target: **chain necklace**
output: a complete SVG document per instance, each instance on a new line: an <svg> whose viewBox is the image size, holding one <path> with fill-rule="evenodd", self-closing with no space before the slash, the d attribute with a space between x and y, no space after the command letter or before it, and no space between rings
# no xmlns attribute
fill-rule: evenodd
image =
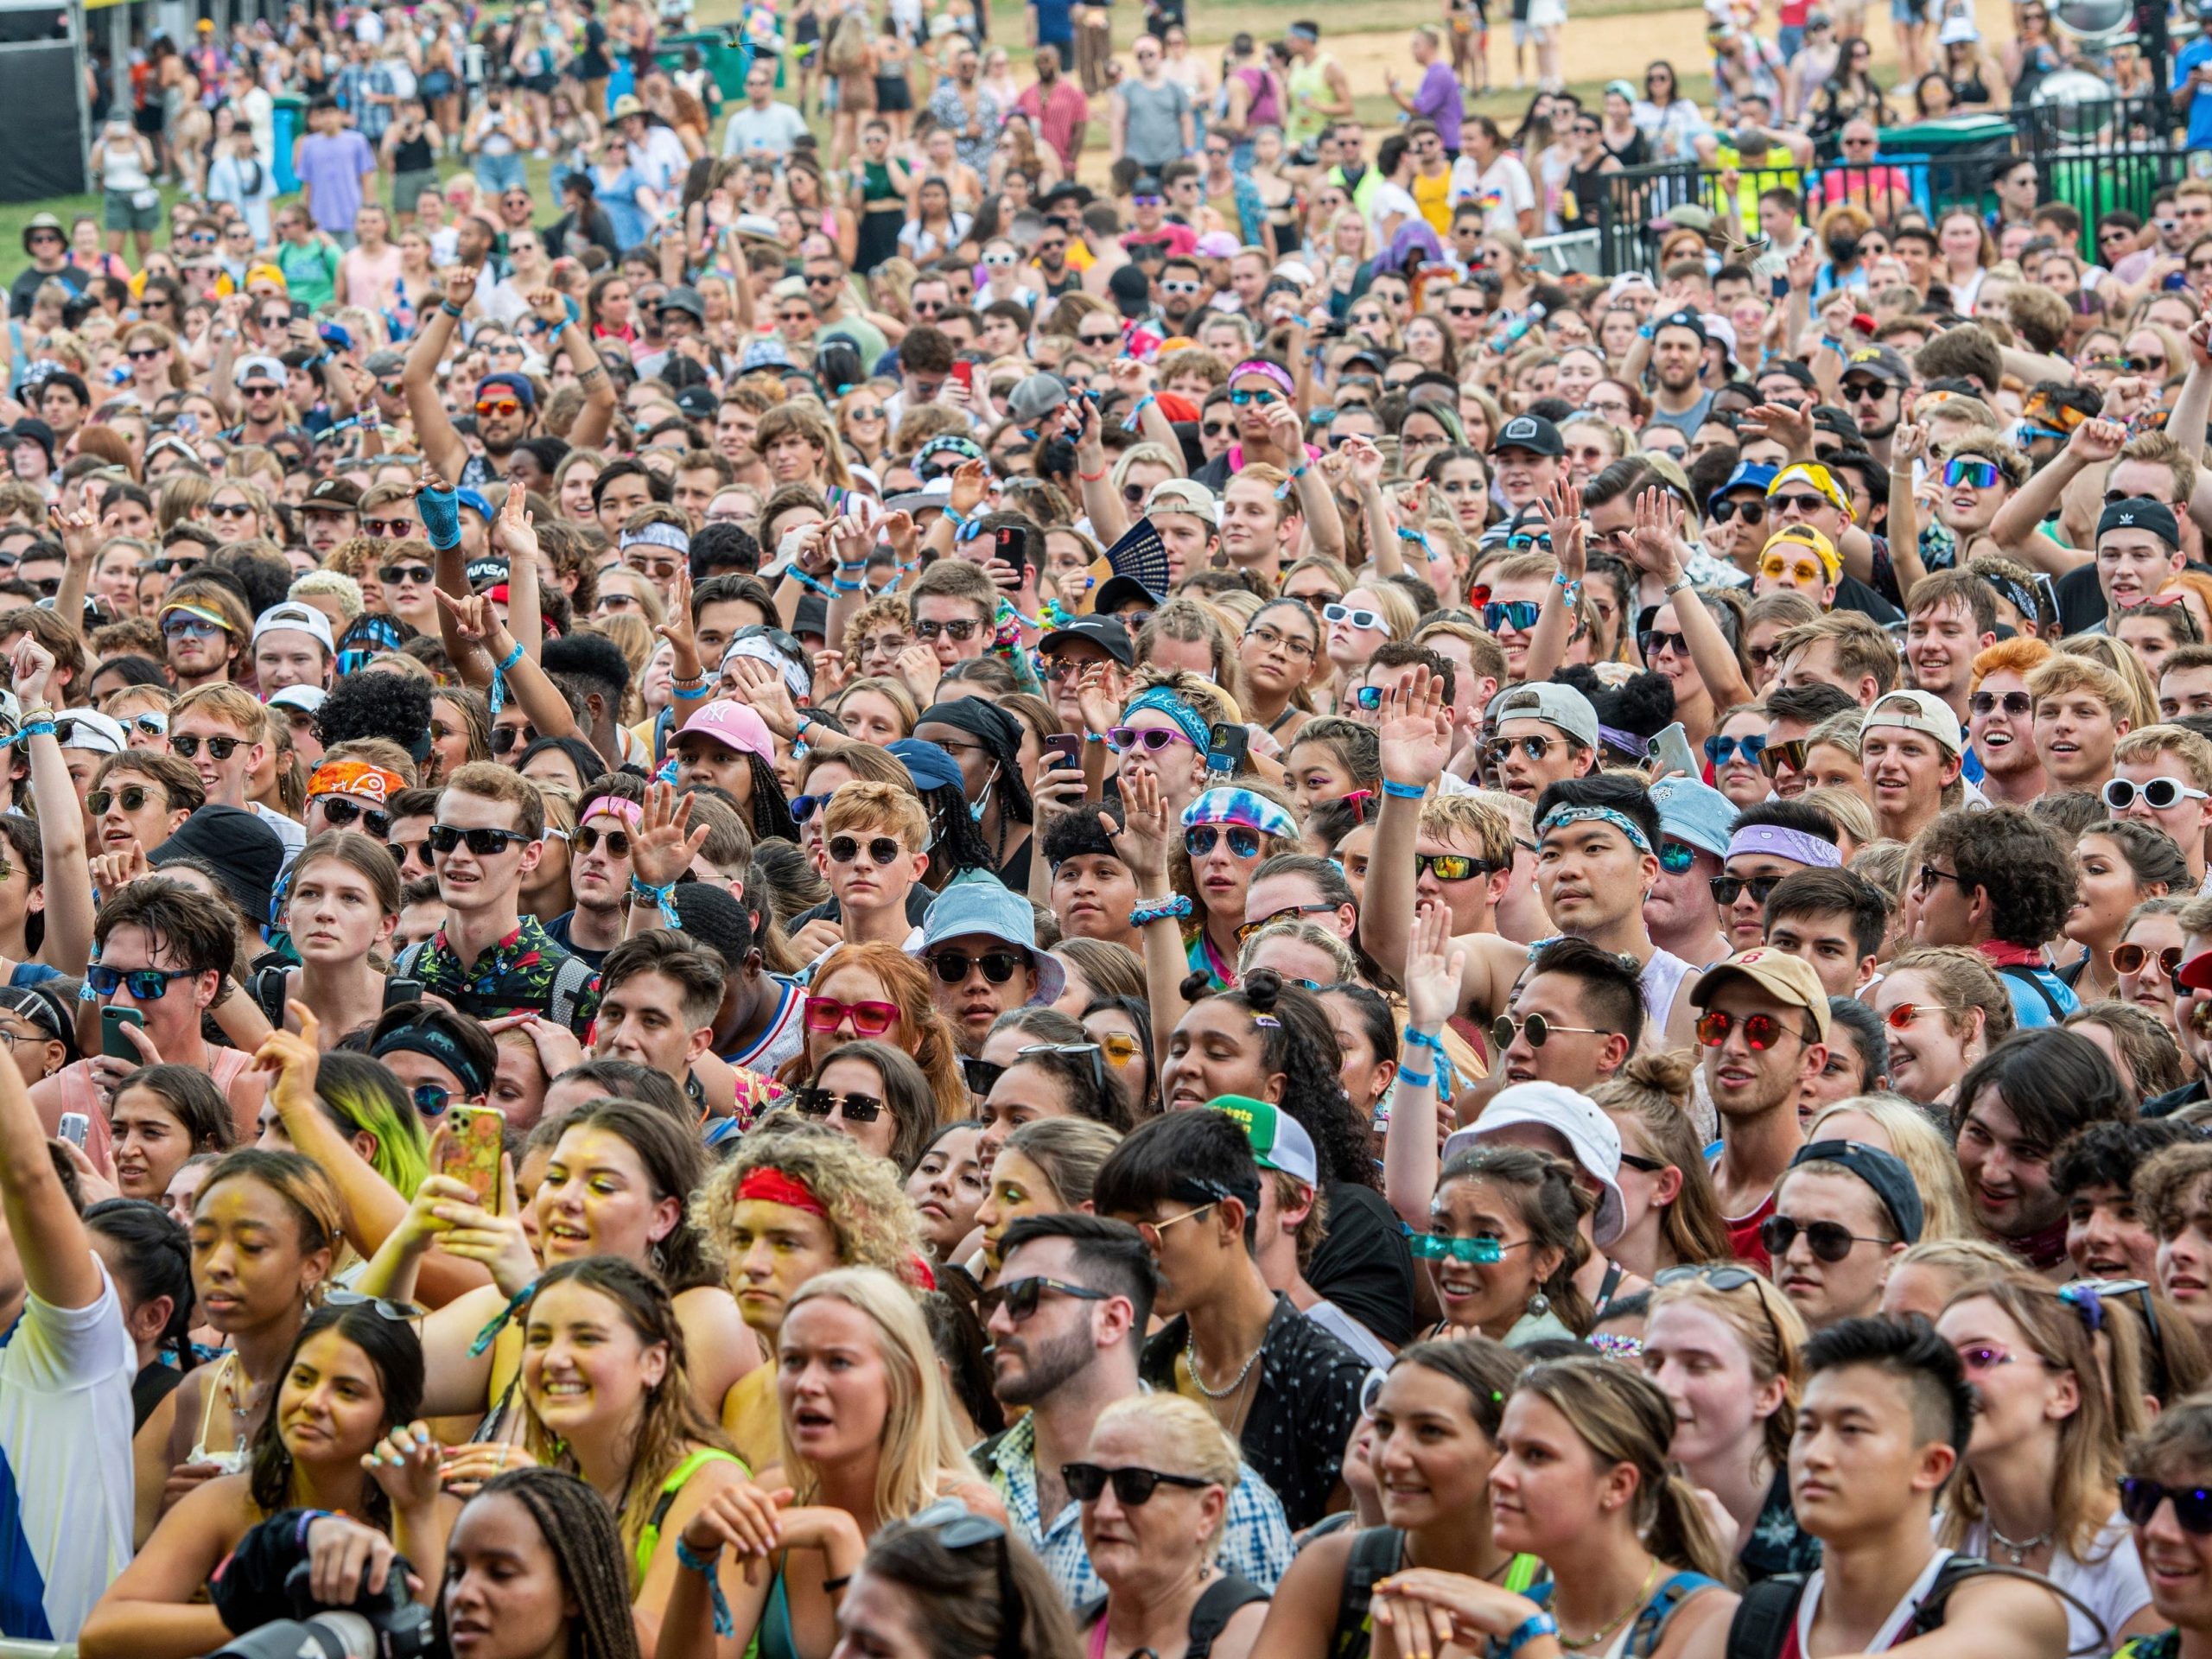
<svg viewBox="0 0 2212 1659"><path fill-rule="evenodd" d="M1195 1332L1186 1329L1185 1357L1188 1371L1194 1384L1206 1398L1216 1402L1233 1397L1244 1385L1264 1346L1264 1338L1244 1363L1233 1381L1220 1389L1212 1389L1204 1381L1195 1349Z"/></svg>
<svg viewBox="0 0 2212 1659"><path fill-rule="evenodd" d="M2022 1567L2034 1551L2052 1542L2055 1536L2055 1526L2024 1540L2014 1541L2002 1533L1986 1516L1985 1521L1992 1542L2005 1552L2012 1567Z"/></svg>
<svg viewBox="0 0 2212 1659"><path fill-rule="evenodd" d="M1661 1564L1655 1556L1649 1571L1635 1597L1621 1612L1586 1637L1579 1638L1569 1637L1562 1631L1556 1637L1560 1645L1569 1651L1581 1651L1598 1647L1610 1640L1646 1603L1657 1580Z"/></svg>

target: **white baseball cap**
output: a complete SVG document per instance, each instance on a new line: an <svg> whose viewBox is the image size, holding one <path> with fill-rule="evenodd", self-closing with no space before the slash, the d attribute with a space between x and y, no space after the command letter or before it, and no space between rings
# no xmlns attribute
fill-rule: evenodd
<svg viewBox="0 0 2212 1659"><path fill-rule="evenodd" d="M334 645L327 616L317 607L294 601L270 607L257 619L251 635L254 643L268 633L279 631L303 632L313 637L327 653L334 653Z"/></svg>
<svg viewBox="0 0 2212 1659"><path fill-rule="evenodd" d="M1599 1189L1599 1201L1592 1223L1592 1241L1601 1249L1615 1241L1625 1227L1624 1202L1618 1183L1622 1147L1618 1129L1601 1109L1584 1095L1557 1084L1538 1081L1510 1085L1494 1096L1474 1125L1455 1131L1445 1142L1441 1155L1446 1166L1456 1154L1522 1126L1534 1126L1560 1138L1575 1164L1590 1176Z"/></svg>

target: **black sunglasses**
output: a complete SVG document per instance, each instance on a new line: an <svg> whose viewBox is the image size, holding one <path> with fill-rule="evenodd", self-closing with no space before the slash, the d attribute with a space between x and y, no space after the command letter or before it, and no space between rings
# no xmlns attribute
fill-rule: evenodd
<svg viewBox="0 0 2212 1659"><path fill-rule="evenodd" d="M531 838L519 832L488 828L462 829L448 825L433 824L426 834L426 843L434 854L448 855L465 842L474 856L486 857L498 854L510 843L527 844Z"/></svg>
<svg viewBox="0 0 2212 1659"><path fill-rule="evenodd" d="M2212 1534L2212 1490L2202 1487L2173 1487L2144 1478L2126 1478L2120 1482L2120 1508L2130 1522L2138 1527L2149 1525L2162 1504L2171 1498L2174 1506L2176 1522L2186 1531L2198 1537Z"/></svg>
<svg viewBox="0 0 2212 1659"><path fill-rule="evenodd" d="M971 957L966 951L944 950L926 959L941 981L949 985L958 985L967 978L972 968L980 967L986 979L993 984L1007 983L1024 963L1024 956L1014 951L990 951Z"/></svg>
<svg viewBox="0 0 2212 1659"><path fill-rule="evenodd" d="M849 1093L842 1095L821 1087L804 1087L793 1090L793 1104L802 1115L825 1119L842 1104L843 1118L848 1122L861 1123L876 1122L884 1109L885 1102L868 1094Z"/></svg>
<svg viewBox="0 0 2212 1659"><path fill-rule="evenodd" d="M1748 888L1755 902L1763 906L1775 887L1784 878L1779 874L1769 874L1746 878L1726 874L1710 879L1708 885L1717 904L1724 907L1732 906L1743 893Z"/></svg>
<svg viewBox="0 0 2212 1659"><path fill-rule="evenodd" d="M1761 1243L1771 1258L1777 1260L1784 1256L1801 1233L1805 1236L1815 1257L1831 1265L1844 1261L1856 1243L1866 1242L1885 1245L1891 1241L1868 1236L1852 1235L1842 1224L1826 1221L1801 1223L1793 1217L1773 1214L1762 1222L1759 1235Z"/></svg>
<svg viewBox="0 0 2212 1659"><path fill-rule="evenodd" d="M1216 1484L1205 1478L1167 1473L1137 1465L1108 1468L1086 1462L1070 1462L1060 1466L1064 1483L1071 1495L1080 1503L1096 1503L1110 1481L1117 1502L1125 1507L1137 1507L1147 1503L1159 1485L1164 1484L1198 1491Z"/></svg>
<svg viewBox="0 0 2212 1659"><path fill-rule="evenodd" d="M227 760L246 740L243 738L224 734L216 734L205 739L205 744L212 758L219 761ZM203 740L197 735L183 734L171 736L170 747L175 753L188 760L197 759Z"/></svg>
<svg viewBox="0 0 2212 1659"><path fill-rule="evenodd" d="M348 798L334 796L321 798L326 823L332 828L342 828L359 821L368 834L381 840L387 835L391 825L391 815L384 810L365 807Z"/></svg>
<svg viewBox="0 0 2212 1659"><path fill-rule="evenodd" d="M1025 1321L1034 1314L1045 1292L1050 1291L1081 1300L1110 1300L1110 1294L1043 1276L1033 1276L1002 1283L982 1292L978 1299L979 1312L986 1320L1001 1305L1015 1322Z"/></svg>

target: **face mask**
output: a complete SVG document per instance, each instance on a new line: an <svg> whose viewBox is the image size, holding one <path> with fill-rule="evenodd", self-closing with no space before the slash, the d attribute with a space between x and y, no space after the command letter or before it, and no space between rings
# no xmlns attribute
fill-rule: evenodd
<svg viewBox="0 0 2212 1659"><path fill-rule="evenodd" d="M1846 264L1856 257L1859 245L1859 240L1855 235L1844 234L1829 237L1827 241L1827 246L1832 263Z"/></svg>

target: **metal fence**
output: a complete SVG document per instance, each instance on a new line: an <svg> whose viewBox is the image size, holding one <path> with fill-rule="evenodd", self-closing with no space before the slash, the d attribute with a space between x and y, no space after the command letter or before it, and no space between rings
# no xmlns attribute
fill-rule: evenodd
<svg viewBox="0 0 2212 1659"><path fill-rule="evenodd" d="M1777 151L1760 166L1708 167L1697 162L1646 164L1604 176L1596 232L1598 267L1607 276L1636 269L1654 275L1667 229L1657 223L1672 207L1693 204L1712 212L1718 227L1734 223L1748 240L1758 241L1759 198L1770 188L1788 188L1800 198L1805 223L1840 201L1858 205L1885 226L1913 213L1932 221L1955 207L1993 213L1995 179L2024 158L2035 162L2040 176L2038 200L2071 204L2083 219L2082 254L2092 257L2094 224L2106 212L2126 207L2147 221L2152 194L2185 175L2190 152L2177 140L2163 99L2024 109L2004 119L1958 124L1958 139L1932 144L1929 127L1913 128L1894 150L1887 141L1872 162L1841 162L1817 154L1811 166L1798 168Z"/></svg>

